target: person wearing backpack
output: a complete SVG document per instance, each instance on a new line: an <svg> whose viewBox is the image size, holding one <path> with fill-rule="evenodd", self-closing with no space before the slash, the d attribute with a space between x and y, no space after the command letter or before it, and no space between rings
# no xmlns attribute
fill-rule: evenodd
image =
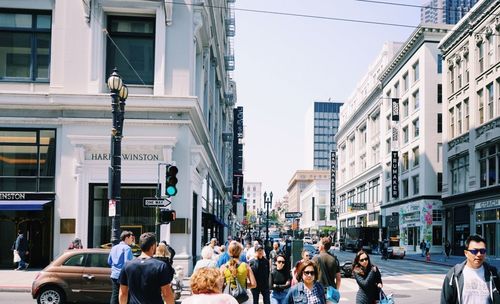
<svg viewBox="0 0 500 304"><path fill-rule="evenodd" d="M227 250L230 257L230 260L225 264L220 267L220 269L224 275L224 279L226 287L224 290L225 293L231 290L238 283L234 283L237 281L240 286L245 289L251 288L255 288L257 286L255 277L251 268L246 262L240 262L239 258L243 249L241 244L233 240L229 245ZM248 295L247 300L240 303L248 303ZM227 288L229 284L231 288Z"/></svg>
<svg viewBox="0 0 500 304"><path fill-rule="evenodd" d="M331 286L338 290L339 290L341 282L341 277L339 264L337 258L333 256L328 252L331 246L331 241L329 237L323 237L320 241L318 246L320 253L313 258L313 261L317 264L319 269L318 280L323 286L326 292L328 286Z"/></svg>

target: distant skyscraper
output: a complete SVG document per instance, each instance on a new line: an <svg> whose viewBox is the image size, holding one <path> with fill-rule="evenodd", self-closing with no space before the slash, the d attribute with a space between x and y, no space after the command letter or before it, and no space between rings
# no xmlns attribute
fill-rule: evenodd
<svg viewBox="0 0 500 304"><path fill-rule="evenodd" d="M478 0L432 0L427 3L424 6L421 10L421 23L438 23L455 24L476 4Z"/></svg>
<svg viewBox="0 0 500 304"><path fill-rule="evenodd" d="M330 102L314 102L312 114L310 110L307 116L312 116L314 120L312 124L310 118L305 120L308 125L305 130L310 130L312 126L314 130L305 136L313 135L312 141L313 145L307 145L307 149L313 152L313 169L330 169L330 151L336 147L334 137L337 132L339 124L339 114L342 103ZM305 155L311 155L310 152Z"/></svg>

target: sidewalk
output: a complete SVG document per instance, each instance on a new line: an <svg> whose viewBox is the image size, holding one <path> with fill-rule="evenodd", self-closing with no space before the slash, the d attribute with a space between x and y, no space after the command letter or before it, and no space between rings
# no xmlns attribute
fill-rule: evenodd
<svg viewBox="0 0 500 304"><path fill-rule="evenodd" d="M429 263L439 265L452 267L453 266L464 261L465 261L465 256L451 256L448 258L443 254L431 254L431 259ZM422 257L421 254L406 254L405 259L416 261L426 262L426 257ZM500 269L500 259L496 258L487 258L486 262L491 265L495 266L498 269Z"/></svg>
<svg viewBox="0 0 500 304"><path fill-rule="evenodd" d="M29 269L25 271L18 271L2 269L0 271L0 292L31 292L31 287L32 283L37 275L41 269Z"/></svg>

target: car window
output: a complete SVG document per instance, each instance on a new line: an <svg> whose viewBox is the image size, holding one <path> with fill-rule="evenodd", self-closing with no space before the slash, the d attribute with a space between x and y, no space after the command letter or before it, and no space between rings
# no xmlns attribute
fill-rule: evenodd
<svg viewBox="0 0 500 304"><path fill-rule="evenodd" d="M85 256L85 254L77 254L68 258L63 264L65 266L84 266Z"/></svg>
<svg viewBox="0 0 500 304"><path fill-rule="evenodd" d="M90 253L89 256L87 263L87 267L99 267L108 268L111 266L109 266L107 261L108 257L108 254L94 253Z"/></svg>

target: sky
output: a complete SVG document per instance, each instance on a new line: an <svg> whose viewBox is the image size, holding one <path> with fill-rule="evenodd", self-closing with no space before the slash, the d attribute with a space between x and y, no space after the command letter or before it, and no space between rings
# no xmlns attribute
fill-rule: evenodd
<svg viewBox="0 0 500 304"><path fill-rule="evenodd" d="M384 4L353 0L236 0L235 72L234 77L237 84L237 106L244 106L244 181L262 182L262 191L273 191L274 200L282 198L286 193L288 184L296 170L313 169L306 166L304 124L306 111L314 101L330 101L344 102L354 91L358 83L382 49L383 43L387 41L406 41L420 21L420 8ZM330 19L348 19L407 25L411 27L403 27L350 22ZM391 3L422 5L424 0L390 0ZM281 13L324 17L328 18L310 18L302 16L288 16ZM268 11L273 13L252 12L244 10Z"/></svg>

